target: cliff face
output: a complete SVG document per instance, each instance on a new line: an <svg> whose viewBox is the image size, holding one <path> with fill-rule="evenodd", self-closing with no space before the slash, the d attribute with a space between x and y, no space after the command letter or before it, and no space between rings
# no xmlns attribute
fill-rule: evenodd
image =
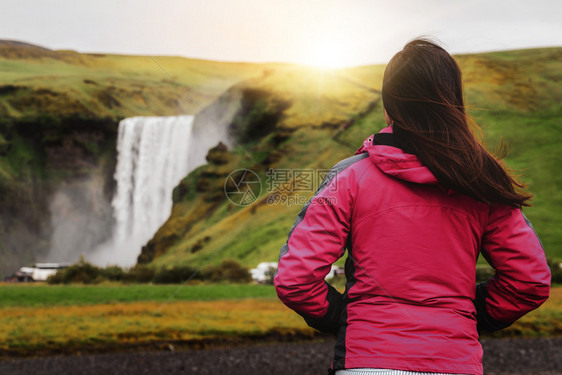
<svg viewBox="0 0 562 375"><path fill-rule="evenodd" d="M112 218L109 203L113 194L113 174L115 158L116 125L114 121L71 118L64 119L42 118L43 119L5 120L1 129L6 145L6 151L2 157L2 177L0 181L1 211L0 273L5 275L13 272L23 265L38 261L73 261L107 236Z"/></svg>

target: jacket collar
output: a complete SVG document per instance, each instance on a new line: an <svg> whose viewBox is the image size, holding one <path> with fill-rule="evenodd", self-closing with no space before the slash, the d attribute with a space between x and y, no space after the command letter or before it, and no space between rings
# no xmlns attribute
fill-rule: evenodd
<svg viewBox="0 0 562 375"><path fill-rule="evenodd" d="M391 176L407 181L422 184L436 184L439 182L427 167L423 165L416 155L405 153L399 148L392 146L393 142L387 142L391 137L385 136L393 133L391 125L382 129L378 134L385 134L377 143L374 134L366 138L363 144L355 153L356 155L362 153L367 152L372 162L383 172Z"/></svg>

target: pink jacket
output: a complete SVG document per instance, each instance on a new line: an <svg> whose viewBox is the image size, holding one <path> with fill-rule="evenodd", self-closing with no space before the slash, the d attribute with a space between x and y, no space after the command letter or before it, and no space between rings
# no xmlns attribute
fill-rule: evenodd
<svg viewBox="0 0 562 375"><path fill-rule="evenodd" d="M482 351L476 328L491 330L503 329L528 312L538 307L549 297L550 273L541 244L531 225L520 210L504 205L489 206L466 196L444 189L429 170L413 155L404 153L393 145L392 127L367 138L355 155L336 164L313 196L301 210L282 249L274 282L278 296L286 305L300 314L311 327L338 335L332 365L333 370L358 367L387 368L415 371L482 374ZM331 265L345 254L346 247L348 252L345 269L347 279L346 292L342 295L324 281ZM495 276L477 287L475 281L475 263L480 252L496 270Z"/></svg>

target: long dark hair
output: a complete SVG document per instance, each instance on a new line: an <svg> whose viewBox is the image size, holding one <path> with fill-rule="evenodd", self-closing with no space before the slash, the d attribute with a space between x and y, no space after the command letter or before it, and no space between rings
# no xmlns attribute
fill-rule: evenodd
<svg viewBox="0 0 562 375"><path fill-rule="evenodd" d="M420 160L435 176L441 185L472 197L487 204L503 203L514 207L529 206L527 202L532 196L523 190L525 186L514 179L504 168L477 140L471 129L464 105L461 72L456 62L449 53L436 44L426 39L417 39L410 42L391 59L385 70L382 89L382 96L385 110L392 121L395 141L405 152L416 155Z"/></svg>

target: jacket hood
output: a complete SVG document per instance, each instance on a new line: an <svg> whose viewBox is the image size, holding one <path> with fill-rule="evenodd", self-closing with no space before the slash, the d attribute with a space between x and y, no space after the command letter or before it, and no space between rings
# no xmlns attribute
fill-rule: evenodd
<svg viewBox="0 0 562 375"><path fill-rule="evenodd" d="M362 146L356 151L355 155L367 152L371 161L383 172L391 176L407 181L422 184L437 184L438 181L429 169L423 165L416 155L405 153L399 148L390 145L382 144L374 144L375 136L374 134L366 138ZM392 125L380 130L379 134L392 134Z"/></svg>

